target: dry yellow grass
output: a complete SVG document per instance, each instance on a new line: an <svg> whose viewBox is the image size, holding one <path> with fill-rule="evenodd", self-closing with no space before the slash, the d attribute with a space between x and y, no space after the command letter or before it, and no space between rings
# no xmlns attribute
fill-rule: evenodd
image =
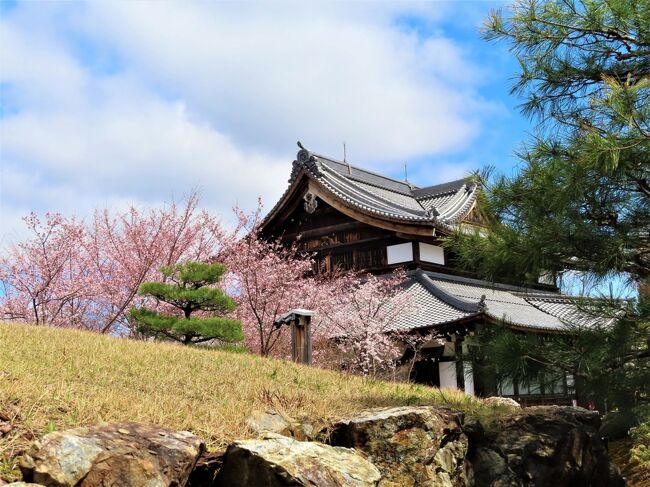
<svg viewBox="0 0 650 487"><path fill-rule="evenodd" d="M367 407L416 404L443 405L478 415L493 414L500 412L455 390L440 390L422 386L372 380L251 355L184 347L165 343L138 342L77 331L0 323L0 414L8 415L15 429L0 439L0 478L16 476L16 459L31 440L50 431L103 421L128 421L146 422L192 431L206 440L210 448L221 448L234 438L248 436L243 420L253 410L274 406L283 408L289 415L321 418L326 421Z"/></svg>

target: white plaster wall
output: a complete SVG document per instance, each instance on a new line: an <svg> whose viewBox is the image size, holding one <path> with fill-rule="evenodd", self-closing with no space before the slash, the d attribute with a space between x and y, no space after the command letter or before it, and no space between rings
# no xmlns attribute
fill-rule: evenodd
<svg viewBox="0 0 650 487"><path fill-rule="evenodd" d="M435 246L430 244L419 242L420 260L426 262L444 265L445 264L444 257L444 249L439 246Z"/></svg>
<svg viewBox="0 0 650 487"><path fill-rule="evenodd" d="M473 377L473 372L471 363L464 362L464 383L465 385L464 390L466 394L473 396L475 395Z"/></svg>
<svg viewBox="0 0 650 487"><path fill-rule="evenodd" d="M456 365L454 361L448 362L439 362L439 368L440 388L458 388L456 377Z"/></svg>
<svg viewBox="0 0 650 487"><path fill-rule="evenodd" d="M387 246L387 264L393 264L405 262L411 262L413 259L413 247L411 242L407 243Z"/></svg>

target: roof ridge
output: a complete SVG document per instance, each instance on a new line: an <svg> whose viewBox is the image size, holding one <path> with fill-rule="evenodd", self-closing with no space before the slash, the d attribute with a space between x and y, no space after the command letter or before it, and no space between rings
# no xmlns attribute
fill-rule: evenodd
<svg viewBox="0 0 650 487"><path fill-rule="evenodd" d="M463 177L453 180L431 185L430 186L422 187L417 188L417 190L425 191L436 187L439 186L444 186L450 184L463 182L467 182L467 180L471 178L469 176L467 177Z"/></svg>
<svg viewBox="0 0 650 487"><path fill-rule="evenodd" d="M527 295L533 295L528 290L534 288L526 288L528 287L514 285L488 281L480 279L454 275L445 274L438 272L426 271L427 276L442 280L460 284L464 284L479 287L488 287L494 290L499 290L512 293ZM559 293L558 292L558 296L565 296Z"/></svg>
<svg viewBox="0 0 650 487"><path fill-rule="evenodd" d="M331 157L313 152L312 153L315 157L346 166L347 166L358 171L367 173L377 177L389 180L411 188L411 190L415 190L422 189L412 183L381 174L377 172L362 168L358 166L353 165L346 162L331 158ZM350 177L351 179L355 179L353 175L349 174L345 177ZM388 190L395 191L388 188L383 188ZM362 181L367 184L373 184Z"/></svg>
<svg viewBox="0 0 650 487"><path fill-rule="evenodd" d="M476 186L476 183L472 182L470 177L465 177L454 180L440 183L422 188L418 188L413 191L413 197L418 201L440 196L452 194L458 192L463 186L468 187Z"/></svg>
<svg viewBox="0 0 650 487"><path fill-rule="evenodd" d="M450 294L444 290L439 288L429 277L425 272L420 269L416 269L415 272L416 279L432 294L437 298L449 305L461 311L473 314L480 314L483 310L483 305L481 300L475 302L466 300Z"/></svg>

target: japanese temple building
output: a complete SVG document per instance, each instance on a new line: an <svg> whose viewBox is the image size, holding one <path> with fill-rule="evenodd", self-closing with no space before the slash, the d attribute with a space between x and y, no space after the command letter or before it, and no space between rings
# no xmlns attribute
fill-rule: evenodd
<svg viewBox="0 0 650 487"><path fill-rule="evenodd" d="M272 238L279 238L288 243L297 242L302 249L315 252L318 269L327 271L335 267L352 270L364 270L380 274L402 266L409 269L406 288L415 294L418 313L393 324L394 329L416 333L434 331L437 337L424 347L421 360L414 369L414 380L439 387L460 387L470 394L511 396L524 403L571 401L571 377L549 384L543 382L522 387L515 383L495 384L475 379L470 364L457 361L456 354L469 344L476 328L498 322L523 332L553 334L570 332L571 326L595 319L579 311L576 299L559 293L555 285L541 282L532 286L482 281L456 268L453 257L440 244L440 238L453 232L482 225L477 204L478 185L467 178L427 187L418 187L408 182L389 178L307 150L301 146L293 165L288 188L263 221L262 235Z"/></svg>

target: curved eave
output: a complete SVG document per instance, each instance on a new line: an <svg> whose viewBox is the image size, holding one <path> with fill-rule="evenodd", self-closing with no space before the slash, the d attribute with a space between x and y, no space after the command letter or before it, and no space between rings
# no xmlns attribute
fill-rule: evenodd
<svg viewBox="0 0 650 487"><path fill-rule="evenodd" d="M421 236L431 236L437 233L450 234L457 230L458 225L475 204L477 190L476 186L461 189L452 206L444 207L444 218L427 216L425 210L421 212L397 205L374 194L369 193L361 188L353 187L339 175L324 169L318 177L303 165L297 165L292 176L290 185L261 223L261 230L265 229L283 209L302 196L304 179L308 179L308 189L326 203L352 218L377 227L402 233ZM355 192L364 197L375 200L383 210L364 204L345 194L346 191ZM401 213L390 211L392 208Z"/></svg>
<svg viewBox="0 0 650 487"><path fill-rule="evenodd" d="M437 227L430 221L419 222L390 217L386 215L379 215L375 212L369 211L356 205L352 201L344 199L330 190L302 166L294 176L292 182L276 204L269 212L263 220L260 226L261 231L268 227L283 209L287 207L296 198L302 198L304 192L311 191L323 201L344 214L356 220L361 221L380 228L408 234L423 236L430 236L434 234ZM306 178L307 186L303 185Z"/></svg>
<svg viewBox="0 0 650 487"><path fill-rule="evenodd" d="M460 318L442 323L436 323L428 325L423 325L412 328L407 332L411 333L438 330L444 330L456 326L474 323L478 320L484 320L491 325L500 326L504 326L511 330L532 333L536 333L558 335L571 335L576 333L570 329L556 329L519 324L508 321L501 318L497 318L486 312L481 311L473 313Z"/></svg>
<svg viewBox="0 0 650 487"><path fill-rule="evenodd" d="M478 314L481 312L481 306L479 302L474 302L462 299L448 292L437 285L435 283L425 272L420 269L414 271L416 279L433 295L437 298L456 309L465 313Z"/></svg>
<svg viewBox="0 0 650 487"><path fill-rule="evenodd" d="M311 189L319 198L342 213L354 219L376 227L411 235L426 236L430 236L434 235L437 228L431 221L420 221L403 219L381 214L355 204L347 198L334 194L318 181L314 179L310 179Z"/></svg>
<svg viewBox="0 0 650 487"><path fill-rule="evenodd" d="M506 327L512 330L526 332L531 332L558 335L569 335L576 334L569 328L551 328L542 326L526 325L509 321L502 318L498 318L495 316L488 313L484 313L486 320L493 324Z"/></svg>
<svg viewBox="0 0 650 487"><path fill-rule="evenodd" d="M294 177L293 175L289 185L276 204L271 209L264 218L260 224L260 231L264 231L267 227L276 217L280 212L284 208L288 205L299 190L302 180L306 177L310 179L303 167ZM304 195L301 194L296 197L300 198Z"/></svg>

